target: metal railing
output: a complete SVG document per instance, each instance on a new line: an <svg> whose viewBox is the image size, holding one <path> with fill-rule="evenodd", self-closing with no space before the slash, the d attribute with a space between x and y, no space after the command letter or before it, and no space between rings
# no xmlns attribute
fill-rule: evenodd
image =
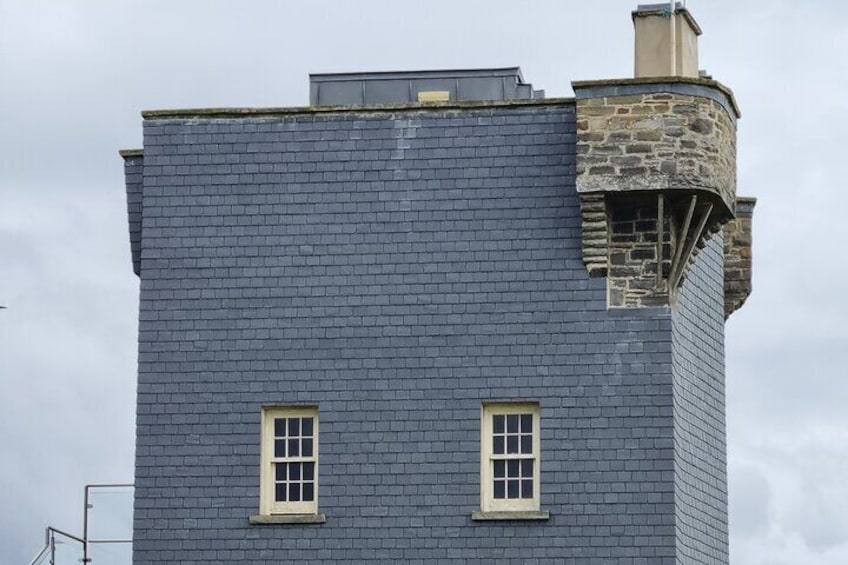
<svg viewBox="0 0 848 565"><path fill-rule="evenodd" d="M46 528L44 547L29 565L69 565L76 563L103 565L130 565L132 550L132 483L121 484L93 484L85 486L83 522L83 535L79 537L52 527Z"/></svg>
<svg viewBox="0 0 848 565"><path fill-rule="evenodd" d="M83 539L52 527L47 527L45 534L45 546L39 553L30 563L30 565L62 565L66 562L71 564L73 557L69 557L67 560L62 558L63 555L73 554L82 555L82 547L84 543ZM63 545L66 543L61 538L65 538L72 541L81 544L77 550L62 551ZM77 558L75 561L79 562L81 558ZM57 542L57 535L60 539ZM59 559L57 562L57 555Z"/></svg>

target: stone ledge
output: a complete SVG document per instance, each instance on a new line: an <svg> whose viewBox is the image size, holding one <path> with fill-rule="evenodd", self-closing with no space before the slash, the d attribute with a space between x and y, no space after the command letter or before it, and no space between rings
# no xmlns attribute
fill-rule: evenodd
<svg viewBox="0 0 848 565"><path fill-rule="evenodd" d="M588 81L573 81L572 86L577 100L586 99L625 96L640 94L657 94L666 93L696 96L712 99L723 106L734 124L742 115L734 94L730 88L715 80L702 78L674 76L670 77L647 77L627 79L598 80Z"/></svg>
<svg viewBox="0 0 848 565"><path fill-rule="evenodd" d="M489 512L477 511L472 514L472 521L545 521L550 519L550 513L547 511L515 511Z"/></svg>
<svg viewBox="0 0 848 565"><path fill-rule="evenodd" d="M756 202L756 198L744 197L738 197L736 204L736 217L723 226L724 238L724 294L725 302L724 307L725 319L742 307L753 290L752 275L753 235L752 231L753 213Z"/></svg>
<svg viewBox="0 0 848 565"><path fill-rule="evenodd" d="M543 98L541 99L529 99L494 101L458 101L427 103L372 105L316 106L280 108L206 108L151 110L141 112L142 117L147 120L172 119L210 119L264 117L278 117L290 115L347 113L383 113L406 112L431 112L435 110L467 110L532 106L553 106L574 105L574 98Z"/></svg>
<svg viewBox="0 0 848 565"><path fill-rule="evenodd" d="M754 209L757 202L757 198L753 197L748 197L738 196L736 202L736 211L737 215L748 214L752 214Z"/></svg>
<svg viewBox="0 0 848 565"><path fill-rule="evenodd" d="M134 158L143 157L143 149L126 149L124 150L119 150L119 154L122 158L127 159Z"/></svg>
<svg viewBox="0 0 848 565"><path fill-rule="evenodd" d="M286 514L264 515L256 515L248 517L250 525L284 525L288 524L292 525L303 524L322 524L326 522L326 516L322 513L317 514Z"/></svg>

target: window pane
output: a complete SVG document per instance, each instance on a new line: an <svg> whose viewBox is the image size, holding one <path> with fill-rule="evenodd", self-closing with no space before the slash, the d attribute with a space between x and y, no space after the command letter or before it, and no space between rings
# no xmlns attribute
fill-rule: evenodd
<svg viewBox="0 0 848 565"><path fill-rule="evenodd" d="M505 415L494 415L493 418L493 433L500 434L504 433L504 425Z"/></svg>
<svg viewBox="0 0 848 565"><path fill-rule="evenodd" d="M275 464L275 476L277 481L285 481L287 478L286 473L287 469L287 465L285 463Z"/></svg>
<svg viewBox="0 0 848 565"><path fill-rule="evenodd" d="M518 426L519 428L519 415L515 414L507 415L507 433L518 433L519 431Z"/></svg>
<svg viewBox="0 0 848 565"><path fill-rule="evenodd" d="M505 481L494 481L494 497L497 499L501 499L505 498Z"/></svg>
<svg viewBox="0 0 848 565"><path fill-rule="evenodd" d="M274 432L276 437L286 437L286 418L276 418L274 421Z"/></svg>
<svg viewBox="0 0 848 565"><path fill-rule="evenodd" d="M507 462L508 466L508 477L517 478L519 477L519 470L520 460L510 460Z"/></svg>
<svg viewBox="0 0 848 565"><path fill-rule="evenodd" d="M302 418L301 423L302 421L302 436L310 436L314 435L313 432L313 418Z"/></svg>
<svg viewBox="0 0 848 565"><path fill-rule="evenodd" d="M525 454L529 454L533 452L532 443L532 439L533 439L531 435L521 435L521 453Z"/></svg>
<svg viewBox="0 0 848 565"><path fill-rule="evenodd" d="M263 466L263 482L261 492L261 507L282 512L300 511L295 510L300 502L314 502L318 499L317 476L318 472L316 458L318 451L318 424L316 416L302 416L308 409L280 407L264 413L262 442ZM269 440L274 445L268 446ZM272 433L272 437L266 437Z"/></svg>
<svg viewBox="0 0 848 565"><path fill-rule="evenodd" d="M507 483L507 493L509 499L515 499L519 498L519 480L508 480Z"/></svg>
<svg viewBox="0 0 848 565"><path fill-rule="evenodd" d="M504 454L504 436L495 436L493 442L493 450L494 454Z"/></svg>
<svg viewBox="0 0 848 565"><path fill-rule="evenodd" d="M507 436L507 453L511 454L519 452L519 445L518 436Z"/></svg>
<svg viewBox="0 0 848 565"><path fill-rule="evenodd" d="M495 460L494 463L494 478L505 478L505 460Z"/></svg>
<svg viewBox="0 0 848 565"><path fill-rule="evenodd" d="M289 483L289 501L300 501L300 483Z"/></svg>
<svg viewBox="0 0 848 565"><path fill-rule="evenodd" d="M527 433L532 433L533 429L532 424L532 418L533 418L532 414L521 414L521 432L526 434Z"/></svg>
<svg viewBox="0 0 848 565"><path fill-rule="evenodd" d="M286 447L286 440L275 440L274 445L275 443L274 452L274 457L281 458L286 457L285 445Z"/></svg>
<svg viewBox="0 0 848 565"><path fill-rule="evenodd" d="M533 466L534 460L531 459L521 460L521 476L524 478L533 478Z"/></svg>
<svg viewBox="0 0 848 565"><path fill-rule="evenodd" d="M286 495L287 493L286 483L277 483L276 486L275 500L279 502L283 502L287 501Z"/></svg>
<svg viewBox="0 0 848 565"><path fill-rule="evenodd" d="M533 483L532 479L530 480L521 480L521 498L533 498Z"/></svg>

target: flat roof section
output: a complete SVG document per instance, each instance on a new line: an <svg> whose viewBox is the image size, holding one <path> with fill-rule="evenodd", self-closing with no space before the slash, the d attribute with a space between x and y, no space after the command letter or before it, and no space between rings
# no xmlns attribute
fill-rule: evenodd
<svg viewBox="0 0 848 565"><path fill-rule="evenodd" d="M504 68L412 71L367 72L310 74L310 105L317 106L404 104L433 101L494 101L544 99L544 91L534 90L531 84L525 83L520 67L506 67Z"/></svg>

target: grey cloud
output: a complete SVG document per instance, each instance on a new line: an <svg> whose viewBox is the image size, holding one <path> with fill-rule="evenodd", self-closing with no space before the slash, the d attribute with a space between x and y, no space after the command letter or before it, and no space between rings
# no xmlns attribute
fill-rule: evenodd
<svg viewBox="0 0 848 565"><path fill-rule="evenodd" d="M848 451L845 428L823 425L809 426L802 422L792 430L778 430L752 441L744 441L742 446L731 454L731 507L735 516L743 518L743 523L732 523L737 543L733 546L736 563L761 565L772 564L814 563L818 565L837 565L843 563L848 555L848 520L844 509L848 490L844 483ZM765 529L758 515L757 528L748 528L745 519L751 510L746 499L763 482L767 483L769 492L768 519Z"/></svg>
<svg viewBox="0 0 848 565"><path fill-rule="evenodd" d="M767 532L769 521L770 488L766 477L755 468L741 465L730 467L729 474L732 486L731 490L730 507L733 518L732 527L736 533L747 537L761 534Z"/></svg>

